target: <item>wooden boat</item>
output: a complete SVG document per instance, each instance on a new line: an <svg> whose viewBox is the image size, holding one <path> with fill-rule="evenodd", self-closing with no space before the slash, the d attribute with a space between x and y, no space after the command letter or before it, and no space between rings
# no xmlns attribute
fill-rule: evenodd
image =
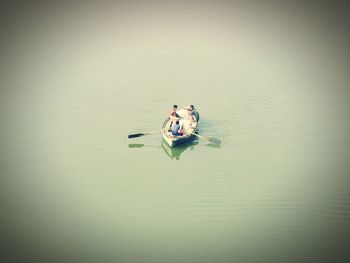
<svg viewBox="0 0 350 263"><path fill-rule="evenodd" d="M195 135L193 134L197 133L198 127L198 122L192 122L189 115L187 110L186 109L182 109L177 112L179 115L181 119L180 120L180 125L185 132L185 134L181 136L174 136L171 131L173 126L176 122L176 118L172 117L167 117L163 124L161 129L162 135L166 143L171 147L175 147L178 145L191 140L194 139Z"/></svg>

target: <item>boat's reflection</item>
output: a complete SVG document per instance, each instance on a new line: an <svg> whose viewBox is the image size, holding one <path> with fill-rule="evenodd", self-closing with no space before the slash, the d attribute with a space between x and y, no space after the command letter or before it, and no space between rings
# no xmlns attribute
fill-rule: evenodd
<svg viewBox="0 0 350 263"><path fill-rule="evenodd" d="M168 145L164 140L162 140L161 145L166 154L172 159L179 160L182 153L188 149L192 150L196 147L195 146L199 144L199 142L195 140L182 143L182 144L177 146L173 148Z"/></svg>
<svg viewBox="0 0 350 263"><path fill-rule="evenodd" d="M140 143L127 144L129 148L140 148L147 147L158 148L162 148L164 151L171 159L176 160L180 160L180 158L183 152L189 149L189 150L193 150L198 147L199 147L199 141L196 139L191 141L185 142L178 146L174 148L170 147L163 139L160 146L152 145L147 145ZM205 144L205 146L213 148L220 148L222 144L218 144L210 143L209 144Z"/></svg>

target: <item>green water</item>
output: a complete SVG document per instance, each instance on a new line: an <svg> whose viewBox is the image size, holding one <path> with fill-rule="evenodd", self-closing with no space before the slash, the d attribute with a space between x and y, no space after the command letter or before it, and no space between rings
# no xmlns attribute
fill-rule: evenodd
<svg viewBox="0 0 350 263"><path fill-rule="evenodd" d="M47 261L107 262L289 262L312 261L317 258L328 260L346 253L346 232L349 228L349 184L347 164L349 147L347 102L342 90L348 78L339 68L341 58L333 47L318 40L327 38L318 27L296 19L278 17L278 21L271 21L247 14L238 17L230 14L238 11L188 8L186 13L175 9L162 12L134 7L134 12L121 9L80 15L78 19L59 17L45 20L32 28L24 23L17 33L10 76L13 89L5 90L2 104L4 129L3 156L6 161L3 175L5 223L9 244L18 250L21 257L29 256ZM194 104L201 115L199 134L221 139L220 145L199 138L172 150L163 142L160 133L129 140L126 136L131 133L153 131L159 128L173 104L181 106ZM189 10L196 10L194 18Z"/></svg>

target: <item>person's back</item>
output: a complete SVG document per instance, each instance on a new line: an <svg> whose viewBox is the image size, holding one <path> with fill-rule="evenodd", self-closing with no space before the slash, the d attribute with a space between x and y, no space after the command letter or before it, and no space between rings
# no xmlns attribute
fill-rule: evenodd
<svg viewBox="0 0 350 263"><path fill-rule="evenodd" d="M176 123L173 127L172 130L172 134L176 136L180 136L184 134L180 131L181 126L180 128L179 121L176 121Z"/></svg>
<svg viewBox="0 0 350 263"><path fill-rule="evenodd" d="M180 125L179 124L175 124L172 129L172 133L173 135L177 135L180 128Z"/></svg>

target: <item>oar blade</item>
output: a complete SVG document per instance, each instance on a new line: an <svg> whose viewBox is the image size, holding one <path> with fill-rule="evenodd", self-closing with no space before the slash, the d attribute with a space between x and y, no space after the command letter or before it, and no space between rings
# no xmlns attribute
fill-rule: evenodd
<svg viewBox="0 0 350 263"><path fill-rule="evenodd" d="M205 139L214 144L220 145L221 143L222 142L218 139L211 137L201 135L194 133L194 135L200 138L201 138Z"/></svg>
<svg viewBox="0 0 350 263"><path fill-rule="evenodd" d="M128 137L129 139L134 138L140 137L144 135L144 133L135 133L137 134L132 134L128 135Z"/></svg>
<svg viewBox="0 0 350 263"><path fill-rule="evenodd" d="M221 144L221 141L219 139L213 138L208 138L208 140L212 143L217 144Z"/></svg>

